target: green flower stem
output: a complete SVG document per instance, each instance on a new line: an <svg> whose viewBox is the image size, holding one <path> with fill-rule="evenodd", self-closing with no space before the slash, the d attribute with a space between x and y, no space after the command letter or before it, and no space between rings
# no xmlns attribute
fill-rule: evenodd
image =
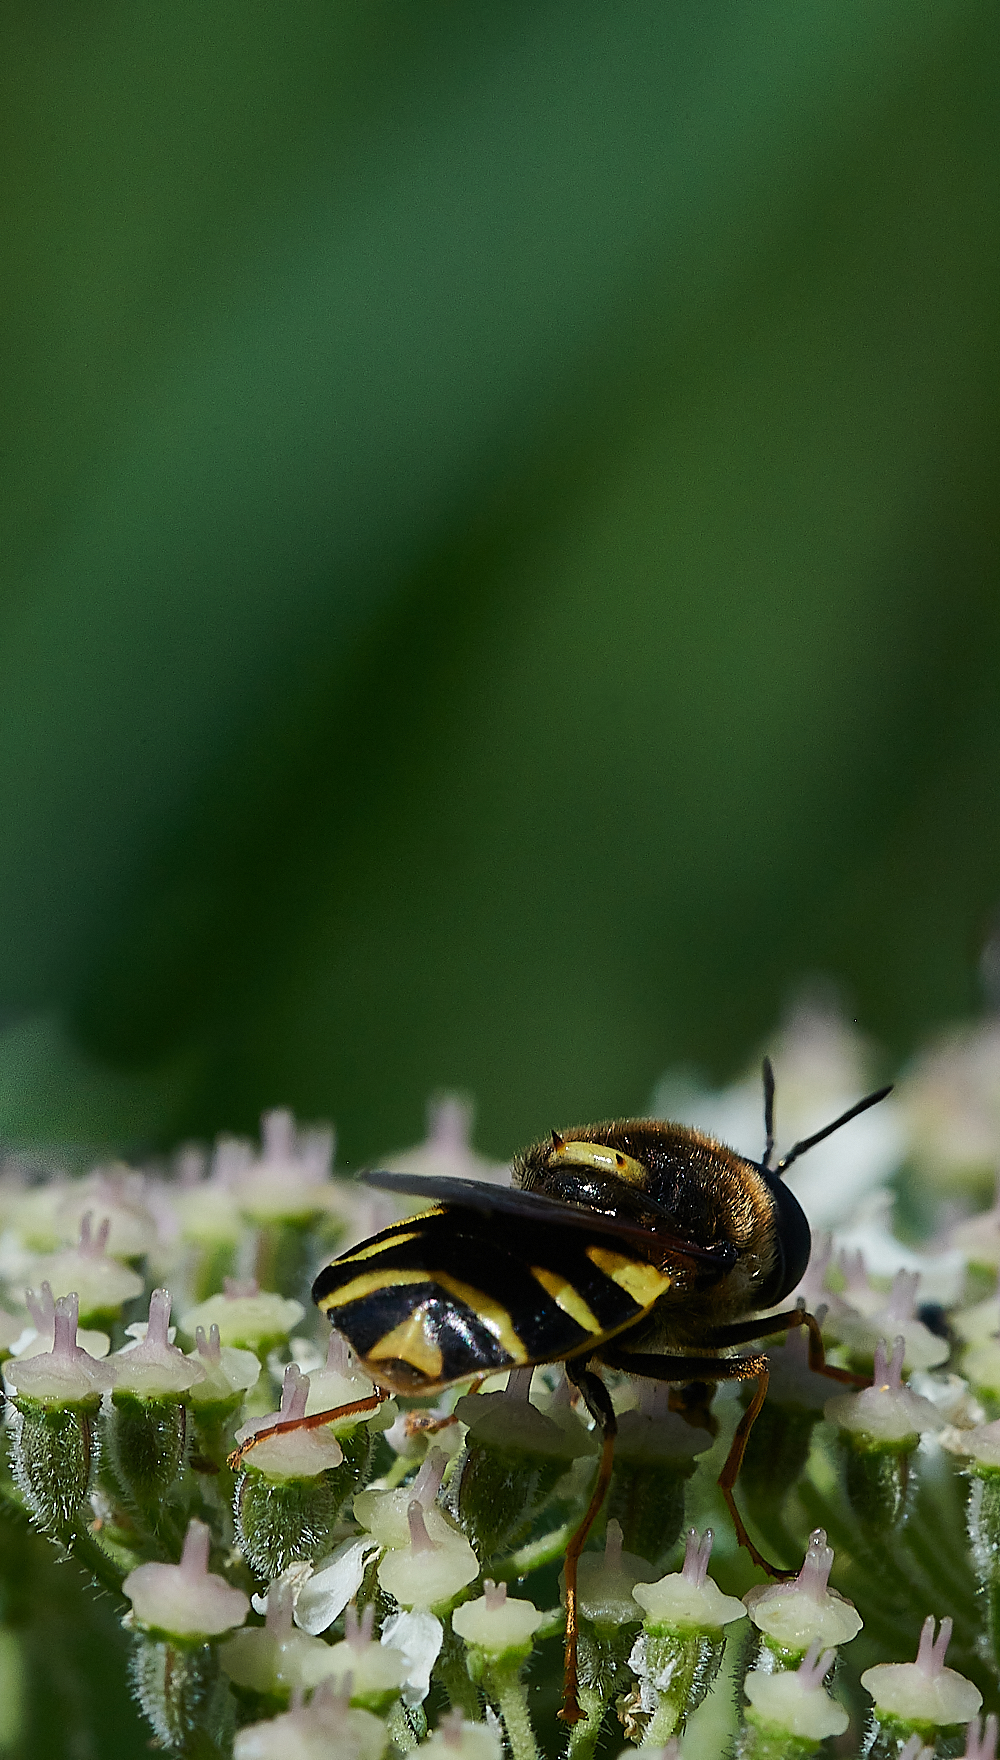
<svg viewBox="0 0 1000 1760"><path fill-rule="evenodd" d="M469 1721L481 1722L482 1708L477 1687L470 1677L466 1661L465 1646L453 1631L449 1617L444 1622L444 1636L439 1659L435 1672L447 1692L452 1708L460 1710Z"/></svg>
<svg viewBox="0 0 1000 1760"><path fill-rule="evenodd" d="M769 1728L757 1722L748 1720L740 1739L737 1751L739 1760L812 1760L818 1751L817 1743L811 1739L798 1737L785 1732Z"/></svg>
<svg viewBox="0 0 1000 1760"><path fill-rule="evenodd" d="M567 1752L568 1760L589 1760L594 1753L601 1732L606 1706L605 1698L593 1687L581 1684L578 1688L578 1701L584 1717L571 1728Z"/></svg>
<svg viewBox="0 0 1000 1760"><path fill-rule="evenodd" d="M69 1539L68 1548L75 1559L101 1586L116 1596L121 1597L122 1586L126 1573L119 1568L93 1535L85 1521L81 1518L75 1531Z"/></svg>
<svg viewBox="0 0 1000 1760"><path fill-rule="evenodd" d="M495 1706L502 1718L513 1760L538 1760L538 1750L528 1708L526 1691L519 1667L505 1669L498 1667L484 1671L483 1683L487 1696Z"/></svg>

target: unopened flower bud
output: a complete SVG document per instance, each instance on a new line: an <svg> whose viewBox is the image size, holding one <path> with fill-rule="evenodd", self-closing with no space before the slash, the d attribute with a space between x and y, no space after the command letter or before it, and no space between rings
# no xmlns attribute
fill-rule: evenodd
<svg viewBox="0 0 1000 1760"><path fill-rule="evenodd" d="M823 1530L815 1530L810 1537L806 1558L797 1578L791 1583L777 1583L752 1589L743 1599L750 1617L763 1634L768 1647L787 1667L796 1664L815 1643L825 1648L833 1648L852 1639L861 1630L863 1622L852 1603L827 1586L834 1557Z"/></svg>
<svg viewBox="0 0 1000 1760"><path fill-rule="evenodd" d="M134 1619L147 1629L173 1638L204 1641L243 1625L249 1611L249 1600L243 1592L230 1586L221 1576L208 1572L209 1528L195 1519L189 1525L179 1565L150 1562L134 1569L124 1580L123 1592L132 1603Z"/></svg>
<svg viewBox="0 0 1000 1760"><path fill-rule="evenodd" d="M835 1659L833 1649L822 1651L819 1642L813 1642L798 1669L771 1671L751 1670L745 1678L744 1689L750 1705L746 1715L748 1723L764 1733L775 1732L811 1746L800 1751L812 1752L811 1745L845 1732L850 1722L848 1711L825 1691L823 1682Z"/></svg>
<svg viewBox="0 0 1000 1760"><path fill-rule="evenodd" d="M866 1670L860 1680L874 1701L876 1716L881 1726L901 1736L916 1733L931 1739L941 1730L965 1723L978 1714L983 1696L971 1682L943 1664L952 1629L952 1619L942 1619L936 1639L934 1617L929 1615L923 1625L916 1661L909 1664L880 1664Z"/></svg>

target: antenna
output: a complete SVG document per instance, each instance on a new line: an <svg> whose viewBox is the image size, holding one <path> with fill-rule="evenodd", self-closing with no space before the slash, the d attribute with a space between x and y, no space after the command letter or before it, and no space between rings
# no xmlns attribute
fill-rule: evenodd
<svg viewBox="0 0 1000 1760"><path fill-rule="evenodd" d="M891 1083L859 1101L831 1123L813 1135L795 1144L788 1154L781 1159L774 1171L779 1178L797 1158L859 1115L884 1099L893 1091ZM765 1074L765 1114L767 1110L767 1078Z"/></svg>

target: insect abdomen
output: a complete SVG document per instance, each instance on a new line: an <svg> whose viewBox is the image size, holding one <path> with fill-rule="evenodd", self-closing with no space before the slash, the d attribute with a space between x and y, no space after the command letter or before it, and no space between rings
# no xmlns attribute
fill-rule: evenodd
<svg viewBox="0 0 1000 1760"><path fill-rule="evenodd" d="M489 1216L451 1206L399 1222L327 1266L316 1279L312 1296L348 1340L372 1377L401 1391L417 1392L504 1367L556 1361L595 1347L601 1340L634 1324L670 1286L671 1274L585 1233L503 1215Z"/></svg>

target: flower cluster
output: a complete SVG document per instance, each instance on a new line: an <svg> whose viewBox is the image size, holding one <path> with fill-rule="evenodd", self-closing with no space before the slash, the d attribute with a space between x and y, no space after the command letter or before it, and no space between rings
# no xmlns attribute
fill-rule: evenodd
<svg viewBox="0 0 1000 1760"><path fill-rule="evenodd" d="M8 1463L2 1497L113 1595L132 1644L132 1686L159 1747L175 1754L372 1760L421 1747L432 1760L533 1760L542 1752L587 1760L598 1746L786 1760L827 1752L996 1760L1000 1623L1000 1211L955 1220L982 1199L983 1168L1000 1164L1000 1035L983 1027L956 1036L915 1064L893 1099L817 1150L792 1179L819 1233L798 1297L818 1317L839 1385L818 1371L804 1326L769 1344L770 1394L748 1440L736 1495L756 1542L788 1579L768 1581L738 1546L716 1478L749 1399L738 1383L684 1390L603 1370L619 1421L612 1485L578 1568L578 1723L557 1722L566 1613L563 1561L593 1491L601 1437L560 1366L518 1370L426 1400L388 1400L307 1301L311 1278L324 1260L406 1210L333 1172L331 1133L299 1130L286 1112L266 1115L260 1145L222 1140L210 1159L187 1150L173 1166L38 1180L14 1164L0 1176L0 1340ZM827 1121L865 1087L867 1047L831 1018L807 1013L794 1019L780 1046L782 1125L789 1143ZM713 1097L663 1085L655 1109L709 1127L748 1153L760 1153L760 1093L745 1084ZM386 1160L401 1170L506 1179L470 1149L468 1110L449 1100L435 1108L426 1144ZM905 1162L927 1214L919 1248L893 1235L894 1180ZM945 1143L963 1106L969 1128Z"/></svg>

